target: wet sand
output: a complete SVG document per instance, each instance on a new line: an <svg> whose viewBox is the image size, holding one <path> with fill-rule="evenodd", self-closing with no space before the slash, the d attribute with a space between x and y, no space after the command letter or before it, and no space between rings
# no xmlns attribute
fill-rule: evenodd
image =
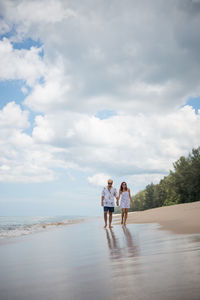
<svg viewBox="0 0 200 300"><path fill-rule="evenodd" d="M128 224L126 228L116 224L112 230L103 229L103 215L101 218L91 219L86 222L56 228L55 230L37 233L27 236L16 238L11 241L0 246L0 300L7 300L73 300L120 300L124 299L145 300L165 300L169 299L178 300L199 300L200 288L199 282L200 278L199 256L200 252L200 234L175 235L167 231L159 230L159 224Z"/></svg>
<svg viewBox="0 0 200 300"><path fill-rule="evenodd" d="M174 205L165 207L161 207L142 211L133 212L129 212L127 224L153 223L159 223L162 227L159 229L169 230L175 233L183 234L196 233L200 233L200 201L196 202ZM119 215L115 215L115 219L119 219ZM118 221L117 224L121 224Z"/></svg>

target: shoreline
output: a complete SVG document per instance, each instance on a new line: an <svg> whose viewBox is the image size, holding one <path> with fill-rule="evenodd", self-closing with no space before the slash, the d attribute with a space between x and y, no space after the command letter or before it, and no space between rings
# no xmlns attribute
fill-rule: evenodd
<svg viewBox="0 0 200 300"><path fill-rule="evenodd" d="M127 224L135 224L154 223L158 223L161 225L160 230L168 230L174 233L179 234L195 234L200 233L200 201L196 201L198 202L194 202L174 205L154 208L148 210L142 211L129 212L128 215ZM115 223L116 225L121 224L120 221ZM118 216L122 214L117 214L114 216Z"/></svg>
<svg viewBox="0 0 200 300"><path fill-rule="evenodd" d="M70 220L67 222L60 221L58 222L46 223L42 223L35 225L37 226L36 230L29 231L22 233L18 235L3 235L3 233L0 237L0 246L3 245L15 242L20 241L21 238L28 237L37 234L48 232L55 230L58 228L67 227L65 226L73 225L81 223L86 222L87 219L82 218L80 219Z"/></svg>

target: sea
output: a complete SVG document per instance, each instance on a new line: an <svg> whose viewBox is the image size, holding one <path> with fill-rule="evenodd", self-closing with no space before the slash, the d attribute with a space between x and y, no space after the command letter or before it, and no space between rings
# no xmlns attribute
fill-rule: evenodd
<svg viewBox="0 0 200 300"><path fill-rule="evenodd" d="M68 225L74 223L83 221L86 217L78 216L0 216L0 239L11 237L16 237L21 236L52 229L57 227L60 226Z"/></svg>

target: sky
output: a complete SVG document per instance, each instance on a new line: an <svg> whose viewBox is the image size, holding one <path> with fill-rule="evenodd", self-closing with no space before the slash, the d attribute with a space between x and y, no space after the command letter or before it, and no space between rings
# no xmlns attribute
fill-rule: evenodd
<svg viewBox="0 0 200 300"><path fill-rule="evenodd" d="M100 205L101 191L111 177L114 181L114 186L118 189L121 182L126 181L133 195L152 182L156 184L173 169L173 163L182 155L187 156L192 149L200 145L200 0L123 0L42 0L0 0L0 215L102 215L102 209Z"/></svg>

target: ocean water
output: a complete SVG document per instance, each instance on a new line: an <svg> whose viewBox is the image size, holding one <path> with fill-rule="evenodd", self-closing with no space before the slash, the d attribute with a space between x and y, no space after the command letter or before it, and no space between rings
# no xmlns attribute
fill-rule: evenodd
<svg viewBox="0 0 200 300"><path fill-rule="evenodd" d="M80 216L0 216L0 239L11 237L15 237L19 236L26 235L46 230L49 230L58 226L62 226L70 224L76 222L82 221L84 218Z"/></svg>

